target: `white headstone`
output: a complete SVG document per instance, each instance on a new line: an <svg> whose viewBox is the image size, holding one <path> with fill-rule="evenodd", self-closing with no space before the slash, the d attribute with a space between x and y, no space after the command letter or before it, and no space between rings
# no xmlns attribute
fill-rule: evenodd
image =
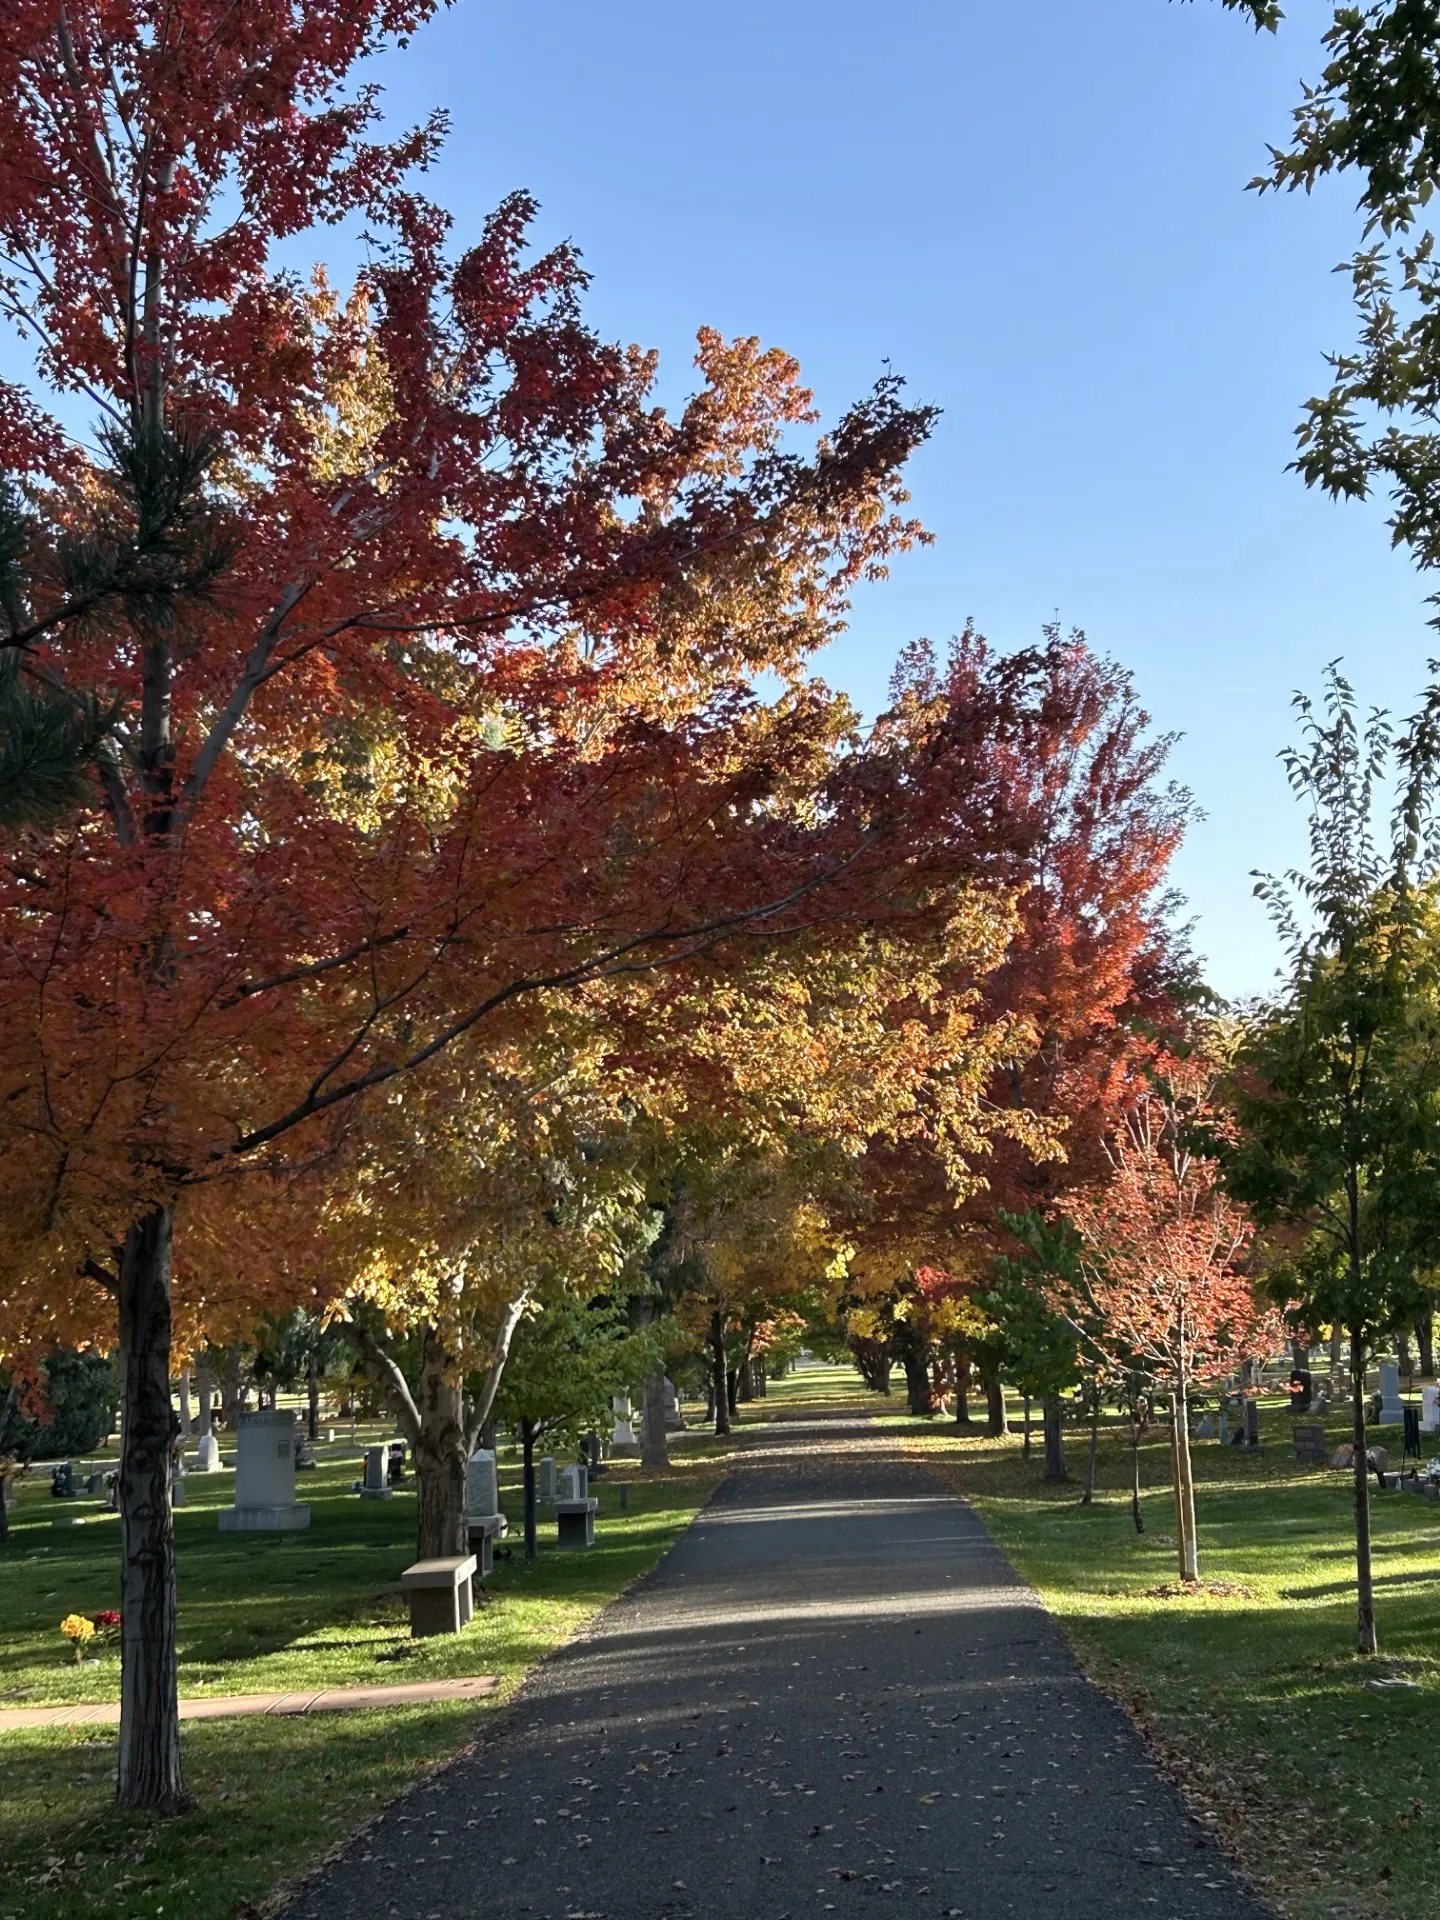
<svg viewBox="0 0 1440 1920"><path fill-rule="evenodd" d="M588 1471L584 1465L568 1465L560 1470L558 1478L558 1500L563 1501L582 1501L588 1498Z"/></svg>
<svg viewBox="0 0 1440 1920"><path fill-rule="evenodd" d="M553 1456L542 1456L536 1462L537 1490L537 1502L541 1504L552 1505L557 1497L557 1482L556 1465Z"/></svg>
<svg viewBox="0 0 1440 1920"><path fill-rule="evenodd" d="M295 1501L295 1421L293 1413L270 1410L240 1416L237 1435L235 1505L219 1514L219 1524L222 1530L285 1529L309 1527L310 1506Z"/></svg>
<svg viewBox="0 0 1440 1920"><path fill-rule="evenodd" d="M205 1473L221 1471L220 1450L218 1440L213 1432L207 1430L201 1434L196 1451L196 1470Z"/></svg>
<svg viewBox="0 0 1440 1920"><path fill-rule="evenodd" d="M496 1457L493 1451L479 1448L469 1459L466 1470L466 1516L477 1520L490 1518L500 1511Z"/></svg>
<svg viewBox="0 0 1440 1920"><path fill-rule="evenodd" d="M1422 1404L1421 1427L1423 1432L1434 1433L1440 1430L1440 1386L1422 1386L1421 1395Z"/></svg>
<svg viewBox="0 0 1440 1920"><path fill-rule="evenodd" d="M628 1394L619 1394L612 1397L612 1408L614 1419L611 1441L612 1451L626 1449L634 1451L638 1445L632 1419L631 1401Z"/></svg>

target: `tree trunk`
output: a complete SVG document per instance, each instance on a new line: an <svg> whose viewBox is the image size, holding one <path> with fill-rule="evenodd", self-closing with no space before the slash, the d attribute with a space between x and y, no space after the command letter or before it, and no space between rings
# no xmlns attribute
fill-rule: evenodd
<svg viewBox="0 0 1440 1920"><path fill-rule="evenodd" d="M1009 1432L1003 1387L996 1375L982 1373L982 1382L985 1391L987 1406L987 1419L986 1432L988 1437L1005 1437Z"/></svg>
<svg viewBox="0 0 1440 1920"><path fill-rule="evenodd" d="M1023 1394L1022 1400L1023 1438L1022 1457L1028 1462L1031 1452L1031 1397L1027 1394Z"/></svg>
<svg viewBox="0 0 1440 1920"><path fill-rule="evenodd" d="M750 1402L753 1397L753 1382L749 1360L746 1357L732 1373L733 1390L732 1399L735 1404Z"/></svg>
<svg viewBox="0 0 1440 1920"><path fill-rule="evenodd" d="M417 1486L417 1559L452 1557L468 1553L468 1535L465 1510L466 1438L459 1385L446 1376L452 1361L438 1328L427 1326L422 1333L420 1393L417 1397L418 1429L413 1438Z"/></svg>
<svg viewBox="0 0 1440 1920"><path fill-rule="evenodd" d="M765 1361L763 1356L758 1360L752 1363L752 1383L755 1396L762 1399L768 1396L768 1379Z"/></svg>
<svg viewBox="0 0 1440 1920"><path fill-rule="evenodd" d="M1397 1362L1399 1372L1409 1380L1413 1380L1414 1368L1412 1359L1409 1334L1407 1330L1400 1329L1397 1339Z"/></svg>
<svg viewBox="0 0 1440 1920"><path fill-rule="evenodd" d="M1139 1402L1132 1402L1131 1410L1132 1498L1132 1518L1136 1535L1146 1532L1141 1509L1140 1435L1141 1434Z"/></svg>
<svg viewBox="0 0 1440 1920"><path fill-rule="evenodd" d="M523 1521L524 1557L527 1563L533 1563L538 1557L537 1534L537 1492L534 1460L535 1422L528 1416L522 1416L521 1424L522 1459L523 1463Z"/></svg>
<svg viewBox="0 0 1440 1920"><path fill-rule="evenodd" d="M1351 1352L1352 1425L1354 1452L1354 1488L1357 1606L1357 1648L1361 1654L1374 1654L1377 1648L1372 1569L1367 1443L1365 1424L1365 1349L1361 1340L1352 1333Z"/></svg>
<svg viewBox="0 0 1440 1920"><path fill-rule="evenodd" d="M710 1324L715 1432L717 1436L728 1435L731 1431L724 1335L724 1322L719 1310L712 1313Z"/></svg>
<svg viewBox="0 0 1440 1920"><path fill-rule="evenodd" d="M180 1435L188 1441L192 1428L191 1417L191 1371L188 1366L182 1369L179 1380L180 1422Z"/></svg>
<svg viewBox="0 0 1440 1920"><path fill-rule="evenodd" d="M242 1400L241 1361L238 1347L231 1347L226 1352L221 1379L221 1395L222 1415L227 1433L233 1439L237 1429Z"/></svg>
<svg viewBox="0 0 1440 1920"><path fill-rule="evenodd" d="M196 1363L195 1375L197 1398L196 1425L196 1437L198 1441L212 1432L212 1380L211 1369L208 1359L202 1356Z"/></svg>
<svg viewBox="0 0 1440 1920"><path fill-rule="evenodd" d="M181 1776L177 1682L173 1522L171 1503L172 1448L177 1428L170 1395L172 1213L166 1207L151 1212L128 1229L120 1263L119 1292L120 1340L125 1353L124 1407L118 1493L122 1550L122 1688L117 1794L119 1805L175 1812L190 1804Z"/></svg>
<svg viewBox="0 0 1440 1920"><path fill-rule="evenodd" d="M319 1437L319 1413L320 1399L317 1357L313 1347L307 1357L307 1425L308 1437L312 1444L317 1442Z"/></svg>
<svg viewBox="0 0 1440 1920"><path fill-rule="evenodd" d="M641 1467L647 1471L668 1472L670 1467L665 1419L664 1376L663 1369L656 1368L647 1378L644 1385L642 1405Z"/></svg>
<svg viewBox="0 0 1440 1920"><path fill-rule="evenodd" d="M913 1416L922 1417L930 1415L933 1411L930 1370L927 1357L923 1354L917 1355L907 1351L903 1361L906 1383L908 1410Z"/></svg>
<svg viewBox="0 0 1440 1920"><path fill-rule="evenodd" d="M1191 1448L1188 1427L1188 1398L1182 1384L1179 1397L1178 1458L1182 1515L1184 1528L1182 1574L1184 1580L1193 1582L1199 1579L1197 1530Z"/></svg>
<svg viewBox="0 0 1440 1920"><path fill-rule="evenodd" d="M1339 1392L1344 1384L1343 1332L1337 1327L1332 1330L1330 1345L1330 1364L1332 1391Z"/></svg>
<svg viewBox="0 0 1440 1920"><path fill-rule="evenodd" d="M1092 1396L1089 1438L1085 1483L1081 1504L1085 1506L1093 1504L1095 1487L1100 1419L1100 1404L1098 1392Z"/></svg>
<svg viewBox="0 0 1440 1920"><path fill-rule="evenodd" d="M955 1356L955 1409L954 1418L956 1426L966 1426L970 1425L969 1394L971 1364L968 1352L962 1351Z"/></svg>
<svg viewBox="0 0 1440 1920"><path fill-rule="evenodd" d="M1044 1479L1051 1482L1066 1482L1069 1478L1065 1455L1063 1424L1063 1404L1060 1394L1049 1394L1044 1397L1042 1410L1045 1460Z"/></svg>
<svg viewBox="0 0 1440 1920"><path fill-rule="evenodd" d="M1419 1368L1422 1378L1431 1379L1435 1377L1433 1331L1433 1316L1427 1312L1417 1316L1414 1323L1419 1359Z"/></svg>

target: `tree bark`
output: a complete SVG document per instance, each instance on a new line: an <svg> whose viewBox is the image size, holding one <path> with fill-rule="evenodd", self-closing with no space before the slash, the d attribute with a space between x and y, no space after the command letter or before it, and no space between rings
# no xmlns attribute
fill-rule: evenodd
<svg viewBox="0 0 1440 1920"><path fill-rule="evenodd" d="M1180 1545L1182 1579L1188 1582L1199 1580L1198 1543L1190 1437L1188 1426L1188 1396L1182 1379L1176 1395L1176 1421L1178 1486L1182 1525Z"/></svg>
<svg viewBox="0 0 1440 1920"><path fill-rule="evenodd" d="M727 1406L729 1414L733 1419L738 1410L738 1369L729 1369L726 1374L725 1390Z"/></svg>
<svg viewBox="0 0 1440 1920"><path fill-rule="evenodd" d="M537 1493L534 1456L536 1424L529 1416L523 1416L520 1423L521 1431L523 1474L523 1523L524 1557L527 1563L532 1563L538 1558L537 1531Z"/></svg>
<svg viewBox="0 0 1440 1920"><path fill-rule="evenodd" d="M1419 1368L1422 1378L1433 1379L1435 1375L1433 1329L1433 1316L1427 1312L1416 1316L1414 1324L1419 1358Z"/></svg>
<svg viewBox="0 0 1440 1920"><path fill-rule="evenodd" d="M1340 1391L1344 1383L1343 1332L1337 1327L1333 1329L1330 1344L1330 1366L1332 1386L1332 1391Z"/></svg>
<svg viewBox="0 0 1440 1920"><path fill-rule="evenodd" d="M956 1426L966 1426L970 1425L969 1394L971 1364L968 1352L962 1351L955 1355L955 1409L954 1418Z"/></svg>
<svg viewBox="0 0 1440 1920"><path fill-rule="evenodd" d="M1360 1338L1352 1332L1351 1344L1352 1429L1354 1452L1354 1490L1357 1604L1357 1648L1361 1654L1374 1654L1378 1647L1374 1604L1365 1405L1365 1347Z"/></svg>
<svg viewBox="0 0 1440 1920"><path fill-rule="evenodd" d="M182 1369L179 1380L180 1424L180 1435L188 1441L192 1428L191 1419L191 1371L188 1366Z"/></svg>
<svg viewBox="0 0 1440 1920"><path fill-rule="evenodd" d="M757 1360L752 1362L752 1384L755 1397L763 1399L768 1395L768 1378L764 1355Z"/></svg>
<svg viewBox="0 0 1440 1920"><path fill-rule="evenodd" d="M1131 1402L1132 1518L1136 1535L1146 1532L1141 1508L1140 1436L1140 1412L1138 1402Z"/></svg>
<svg viewBox="0 0 1440 1920"><path fill-rule="evenodd" d="M644 1385L642 1405L641 1467L647 1471L669 1472L668 1437L665 1424L664 1372L658 1368L647 1377Z"/></svg>
<svg viewBox="0 0 1440 1920"><path fill-rule="evenodd" d="M468 1452L459 1385L447 1376L454 1362L438 1329L427 1325L422 1334L420 1393L418 1397L418 1428L414 1440L417 1487L417 1559L452 1557L469 1552L465 1507L465 1483Z"/></svg>
<svg viewBox="0 0 1440 1920"><path fill-rule="evenodd" d="M1028 1462L1031 1452L1031 1397L1027 1394L1023 1394L1022 1400L1023 1438L1022 1457Z"/></svg>
<svg viewBox="0 0 1440 1920"><path fill-rule="evenodd" d="M721 1313L717 1310L711 1315L710 1330L715 1432L717 1436L728 1435L731 1431L724 1335L724 1322Z"/></svg>
<svg viewBox="0 0 1440 1920"><path fill-rule="evenodd" d="M1003 1388L996 1374L981 1374L987 1405L987 1419L986 1432L988 1437L1005 1437L1009 1430Z"/></svg>
<svg viewBox="0 0 1440 1920"><path fill-rule="evenodd" d="M131 1226L123 1246L119 1278L120 1341L125 1352L124 1405L118 1493L122 1551L122 1642L121 1703L117 1799L120 1805L175 1812L189 1805L180 1766L171 1472L177 1425L170 1395L172 1213L159 1207Z"/></svg>
<svg viewBox="0 0 1440 1920"><path fill-rule="evenodd" d="M212 1384L211 1369L208 1359L203 1356L196 1363L195 1375L197 1396L196 1429L196 1441L212 1433Z"/></svg>
<svg viewBox="0 0 1440 1920"><path fill-rule="evenodd" d="M1089 1438L1085 1483L1081 1504L1085 1506L1093 1504L1095 1489L1100 1419L1100 1405L1098 1392L1092 1396Z"/></svg>
<svg viewBox="0 0 1440 1920"><path fill-rule="evenodd" d="M309 1440L313 1445L319 1439L319 1377L316 1353L312 1347L307 1357L307 1428Z"/></svg>
<svg viewBox="0 0 1440 1920"><path fill-rule="evenodd" d="M1042 1412L1044 1440L1044 1479L1051 1482L1066 1482L1069 1478L1065 1455L1063 1423L1063 1404L1060 1394L1049 1394L1044 1397Z"/></svg>
<svg viewBox="0 0 1440 1920"><path fill-rule="evenodd" d="M238 1347L231 1347L226 1352L221 1379L221 1393L222 1415L227 1433L233 1439L237 1430L242 1398L242 1389L240 1355Z"/></svg>
<svg viewBox="0 0 1440 1920"><path fill-rule="evenodd" d="M906 1381L908 1411L914 1416L923 1418L934 1411L928 1358L923 1354L915 1354L907 1351L903 1360L903 1365Z"/></svg>

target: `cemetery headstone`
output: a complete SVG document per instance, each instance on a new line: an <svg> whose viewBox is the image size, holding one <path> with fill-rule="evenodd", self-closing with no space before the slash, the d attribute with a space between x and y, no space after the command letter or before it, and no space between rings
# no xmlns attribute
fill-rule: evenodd
<svg viewBox="0 0 1440 1920"><path fill-rule="evenodd" d="M612 1397L612 1410L614 1417L610 1446L612 1455L623 1457L635 1456L638 1452L638 1443L633 1423L631 1402L628 1394L619 1394Z"/></svg>
<svg viewBox="0 0 1440 1920"><path fill-rule="evenodd" d="M497 1462L493 1450L481 1448L473 1454L466 1466L466 1512L469 1547L478 1560L478 1577L485 1578L494 1570L494 1541L506 1532L506 1520L500 1509Z"/></svg>
<svg viewBox="0 0 1440 1920"><path fill-rule="evenodd" d="M1421 1388L1421 1413L1420 1424L1422 1432L1433 1434L1440 1429L1440 1387L1432 1385Z"/></svg>
<svg viewBox="0 0 1440 1920"><path fill-rule="evenodd" d="M219 1444L213 1430L201 1433L197 1446L196 1471L208 1473L221 1471L221 1464Z"/></svg>
<svg viewBox="0 0 1440 1920"><path fill-rule="evenodd" d="M1289 1383L1292 1412L1302 1414L1309 1411L1312 1404L1313 1394L1313 1383L1312 1376L1308 1370L1298 1368L1291 1372Z"/></svg>
<svg viewBox="0 0 1440 1920"><path fill-rule="evenodd" d="M664 1406L664 1422L667 1430L683 1430L686 1424L680 1406L677 1390L673 1381L666 1375L663 1384Z"/></svg>
<svg viewBox="0 0 1440 1920"><path fill-rule="evenodd" d="M1327 1459L1325 1430L1322 1421L1296 1421L1292 1429L1295 1457L1303 1464L1324 1465Z"/></svg>
<svg viewBox="0 0 1440 1920"><path fill-rule="evenodd" d="M559 1471L556 1497L557 1503L582 1501L588 1498L588 1473L585 1465L576 1464L563 1467Z"/></svg>
<svg viewBox="0 0 1440 1920"><path fill-rule="evenodd" d="M387 1499L391 1497L391 1491L388 1481L388 1448L384 1445L376 1445L365 1449L365 1464L363 1477L357 1489L363 1499Z"/></svg>
<svg viewBox="0 0 1440 1920"><path fill-rule="evenodd" d="M553 1455L540 1457L536 1463L537 1505L553 1506L557 1496L557 1484L556 1465Z"/></svg>
<svg viewBox="0 0 1440 1920"><path fill-rule="evenodd" d="M1403 1405L1400 1398L1398 1364L1392 1360L1381 1360L1379 1366L1381 1407L1378 1416L1378 1424L1401 1424L1403 1420Z"/></svg>
<svg viewBox="0 0 1440 1920"><path fill-rule="evenodd" d="M265 1410L241 1415L238 1422L236 1464L235 1505L218 1513L218 1525L223 1530L291 1530L310 1526L310 1505L295 1501L295 1416L289 1411Z"/></svg>

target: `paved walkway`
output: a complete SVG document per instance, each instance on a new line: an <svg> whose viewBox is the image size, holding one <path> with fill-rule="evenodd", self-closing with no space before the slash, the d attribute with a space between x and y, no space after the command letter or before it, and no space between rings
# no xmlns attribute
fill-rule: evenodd
<svg viewBox="0 0 1440 1920"><path fill-rule="evenodd" d="M1124 1716L1081 1677L1058 1632L968 1510L854 1419L773 1425L756 1433L736 1471L653 1577L604 1615L598 1629L547 1663L474 1754L401 1801L285 1909L291 1920L809 1920L809 1916L958 1915L970 1920L1261 1920L1262 1913L1152 1763Z"/></svg>
<svg viewBox="0 0 1440 1920"><path fill-rule="evenodd" d="M178 1717L183 1721L263 1715L300 1716L315 1713L345 1711L481 1697L493 1691L500 1684L497 1676L477 1676L442 1681L393 1685L182 1698ZM0 1733L17 1729L59 1725L119 1725L121 1712L119 1702L0 1710Z"/></svg>

